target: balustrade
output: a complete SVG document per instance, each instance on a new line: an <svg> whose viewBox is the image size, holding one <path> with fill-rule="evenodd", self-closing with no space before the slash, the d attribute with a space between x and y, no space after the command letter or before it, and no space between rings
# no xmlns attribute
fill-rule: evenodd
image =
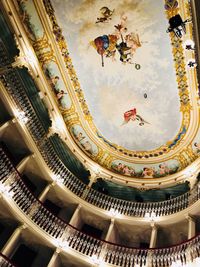
<svg viewBox="0 0 200 267"><path fill-rule="evenodd" d="M200 235L197 236L181 244L167 248L147 249L141 249L122 246L105 241L94 238L82 232L58 218L45 208L42 203L35 198L25 185L16 169L14 167L2 148L0 148L0 193L13 200L20 210L36 225L55 240L55 244L63 249L71 248L87 256L91 257L91 261L95 261L95 263L105 262L112 265L125 267L138 266L164 267L171 266L175 262L179 262L183 265L194 260L200 256ZM154 203L148 203L150 210L153 210ZM117 208L118 202L116 202L112 207ZM137 209L140 213L140 208L138 204ZM8 267L13 265L4 265ZM1 255L0 260L2 260Z"/></svg>
<svg viewBox="0 0 200 267"><path fill-rule="evenodd" d="M9 71L6 75L0 77L9 93L16 103L20 110L24 111L24 115L28 118L26 125L41 154L48 166L55 175L58 183L62 184L78 196L83 198L87 202L100 208L109 211L114 209L117 212L123 215L141 217L151 216L152 214L155 216L163 216L175 213L185 209L199 199L200 193L199 187L195 186L191 191L172 199L160 202L145 203L133 202L119 199L106 195L88 187L83 183L74 175L73 175L61 161L55 152L51 143L42 125L35 112L23 87L23 83L19 81L21 77L17 77L17 73L14 69Z"/></svg>
<svg viewBox="0 0 200 267"><path fill-rule="evenodd" d="M127 266L145 266L158 267L162 266L164 267L173 266L173 263L180 263L180 267L181 266L186 266L197 258L199 258L200 238L199 236L194 237L196 238L191 239L186 242L179 245L173 246L168 248L148 249L138 249L125 247L111 244L107 244L106 252L104 256L104 260L105 262L113 265L126 267Z"/></svg>
<svg viewBox="0 0 200 267"><path fill-rule="evenodd" d="M110 211L108 210L114 209L120 213L129 216L144 217L148 214L152 213L156 216L162 216L172 214L182 210L188 207L189 203L193 203L197 200L197 196L199 193L197 186L190 192L188 192L180 196L166 201L158 202L150 202L144 203L134 202L118 199L102 194L95 190L90 188L88 193L85 198L85 200L94 205L98 207Z"/></svg>
<svg viewBox="0 0 200 267"><path fill-rule="evenodd" d="M0 266L5 267L15 267L15 265L11 263L9 259L2 254L0 252Z"/></svg>

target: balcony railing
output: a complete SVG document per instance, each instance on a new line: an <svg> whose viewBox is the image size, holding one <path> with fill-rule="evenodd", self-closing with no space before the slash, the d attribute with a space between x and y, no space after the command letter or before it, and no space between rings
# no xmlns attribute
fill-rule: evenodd
<svg viewBox="0 0 200 267"><path fill-rule="evenodd" d="M16 103L19 109L23 111L24 115L27 119L26 124L27 129L28 129L40 152L48 166L57 177L57 180L78 196L82 198L89 203L107 211L114 210L122 215L144 217L147 215L162 216L169 215L185 209L199 199L200 194L198 185L194 187L191 191L172 199L160 202L150 202L146 203L134 202L118 199L101 193L91 188L89 188L83 183L73 174L66 167L55 152L50 140L47 138L46 133L29 100L23 87L23 83L14 68L5 75L0 77L9 93Z"/></svg>
<svg viewBox="0 0 200 267"><path fill-rule="evenodd" d="M159 267L164 267L171 266L175 262L179 262L180 266L193 261L200 256L200 235L197 236L181 244L166 248L148 249L142 249L127 247L115 244L94 238L80 231L74 227L68 224L51 213L40 201L35 198L25 185L16 169L14 167L2 148L0 148L0 192L5 198L9 198L10 206L13 200L17 206L27 217L31 221L47 234L53 238L55 245L65 250L65 249L70 248L89 257L90 260L95 264L100 264L103 262L117 266L127 267L136 266L144 267L144 266ZM5 265L9 267L13 265Z"/></svg>
<svg viewBox="0 0 200 267"><path fill-rule="evenodd" d="M7 257L6 257L2 254L0 252L0 266L5 267L17 267L12 263L11 262Z"/></svg>

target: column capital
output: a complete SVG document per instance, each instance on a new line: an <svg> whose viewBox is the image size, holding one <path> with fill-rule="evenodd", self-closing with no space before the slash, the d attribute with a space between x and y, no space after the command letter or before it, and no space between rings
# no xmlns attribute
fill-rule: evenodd
<svg viewBox="0 0 200 267"><path fill-rule="evenodd" d="M23 230L27 229L28 225L27 227L27 224L24 223L18 227L19 230Z"/></svg>
<svg viewBox="0 0 200 267"><path fill-rule="evenodd" d="M97 179L99 176L99 172L93 171L95 170L90 169L90 177L93 179Z"/></svg>
<svg viewBox="0 0 200 267"><path fill-rule="evenodd" d="M189 172L188 171L187 176L184 180L186 182L188 182L190 189L191 190L197 182L197 178L195 177L197 177L197 173L196 172L192 173L193 172Z"/></svg>
<svg viewBox="0 0 200 267"><path fill-rule="evenodd" d="M95 182L96 182L97 178L99 178L99 174L94 171L90 169L89 172L90 170L90 176L89 177L90 181L88 185L88 188L92 186L91 185Z"/></svg>
<svg viewBox="0 0 200 267"><path fill-rule="evenodd" d="M62 251L61 250L60 248L56 248L55 252L54 253L58 254Z"/></svg>
<svg viewBox="0 0 200 267"><path fill-rule="evenodd" d="M194 223L195 219L195 218L189 214L186 214L185 217L188 221L193 221Z"/></svg>
<svg viewBox="0 0 200 267"><path fill-rule="evenodd" d="M15 60L11 65L13 68L17 67L21 68L24 67L28 68L28 61L27 61L25 56L21 55L18 56L17 57L16 55Z"/></svg>
<svg viewBox="0 0 200 267"><path fill-rule="evenodd" d="M49 127L47 134L47 138L48 138L55 134L56 133L57 133L54 127Z"/></svg>
<svg viewBox="0 0 200 267"><path fill-rule="evenodd" d="M56 185L56 181L54 179L54 181L49 184L48 183L49 188L51 188L55 186Z"/></svg>
<svg viewBox="0 0 200 267"><path fill-rule="evenodd" d="M115 218L111 218L111 224L114 224L115 220Z"/></svg>
<svg viewBox="0 0 200 267"><path fill-rule="evenodd" d="M157 224L153 221L151 221L150 225L152 229L157 229L158 228Z"/></svg>

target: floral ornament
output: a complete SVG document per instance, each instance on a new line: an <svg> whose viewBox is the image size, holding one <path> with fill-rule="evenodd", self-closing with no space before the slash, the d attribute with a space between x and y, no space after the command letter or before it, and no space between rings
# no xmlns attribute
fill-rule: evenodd
<svg viewBox="0 0 200 267"><path fill-rule="evenodd" d="M174 9L178 7L178 2L175 0L167 0L165 6L164 6L166 10L169 10Z"/></svg>
<svg viewBox="0 0 200 267"><path fill-rule="evenodd" d="M53 32L56 38L56 41L64 40L64 38L62 34L62 31L59 26L55 25L53 28Z"/></svg>
<svg viewBox="0 0 200 267"><path fill-rule="evenodd" d="M190 118L189 113L190 112L185 112L184 115L184 121L187 123L189 123Z"/></svg>
<svg viewBox="0 0 200 267"><path fill-rule="evenodd" d="M189 96L185 94L183 94L181 98L181 102L185 105L187 105L189 101Z"/></svg>

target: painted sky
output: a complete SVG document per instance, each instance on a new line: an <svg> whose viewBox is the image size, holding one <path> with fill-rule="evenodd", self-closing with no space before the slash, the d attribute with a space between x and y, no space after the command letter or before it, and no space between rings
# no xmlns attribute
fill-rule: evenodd
<svg viewBox="0 0 200 267"><path fill-rule="evenodd" d="M180 104L169 36L166 32L168 24L164 11L164 2L161 0L113 0L109 1L103 0L99 1L95 0L52 0L52 2L58 22L62 29L67 42L71 58L95 124L101 134L111 142L132 150L149 150L154 149L164 144L175 137L179 130L181 123L182 116L179 110ZM138 34L141 41L143 42L141 47L136 50L133 60L141 65L141 70L136 70L133 64L123 64L119 59L119 54L116 53L116 60L113 61L109 58L105 58L104 67L101 66L101 60L100 56L97 52L89 43L97 37L106 34L112 34L115 30L114 25L119 24L122 16L127 17L126 25L128 33L133 32ZM136 107L138 114L150 123L143 126L139 126L138 122L132 121L122 126L124 112ZM94 23L100 15L99 9L104 6L109 7L110 10L114 10L111 21L105 23ZM148 98L143 98L146 92Z"/></svg>

